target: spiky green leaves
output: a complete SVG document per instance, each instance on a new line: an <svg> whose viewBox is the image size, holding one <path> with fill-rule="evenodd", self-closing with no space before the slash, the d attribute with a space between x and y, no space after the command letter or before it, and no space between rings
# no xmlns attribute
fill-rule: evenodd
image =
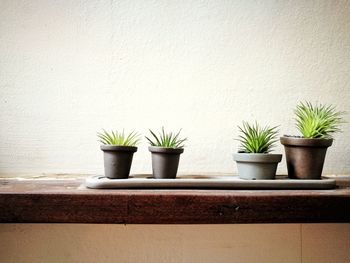
<svg viewBox="0 0 350 263"><path fill-rule="evenodd" d="M305 138L331 138L333 133L342 131L339 128L340 124L344 123L342 116L345 112L336 111L335 107L331 105L325 105L319 104L313 105L309 102L304 103L300 102L297 106L294 112L296 116L296 125L298 129Z"/></svg>
<svg viewBox="0 0 350 263"><path fill-rule="evenodd" d="M109 133L106 131L104 129L102 133L97 133L98 138L101 143L106 145L123 146L137 146L137 145L140 141L140 136L137 132L133 132L126 134L125 135L124 130L121 132L116 131L112 131Z"/></svg>
<svg viewBox="0 0 350 263"><path fill-rule="evenodd" d="M184 144L183 143L188 139L186 138L181 138L179 137L181 130L181 129L176 133L170 132L166 133L163 126L162 129L158 136L151 130L149 130L153 138L151 140L150 138L146 136L146 138L149 142L151 146L163 147L170 148L184 148Z"/></svg>
<svg viewBox="0 0 350 263"><path fill-rule="evenodd" d="M252 125L247 122L243 122L243 127L238 126L240 133L238 141L241 143L240 147L239 152L250 153L269 153L273 147L275 142L277 141L277 134L278 132L277 127L267 127L269 126L262 127L256 122Z"/></svg>

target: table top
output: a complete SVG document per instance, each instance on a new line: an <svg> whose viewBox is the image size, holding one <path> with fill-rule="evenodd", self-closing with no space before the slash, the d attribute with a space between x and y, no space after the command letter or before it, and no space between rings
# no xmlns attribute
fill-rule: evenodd
<svg viewBox="0 0 350 263"><path fill-rule="evenodd" d="M132 189L128 190L104 189L89 189L84 186L86 176L63 174L58 175L0 176L0 223L105 223L128 224L219 224L252 223L335 223L350 222L350 180L342 178L337 180L337 188L328 190L242 190L158 189Z"/></svg>

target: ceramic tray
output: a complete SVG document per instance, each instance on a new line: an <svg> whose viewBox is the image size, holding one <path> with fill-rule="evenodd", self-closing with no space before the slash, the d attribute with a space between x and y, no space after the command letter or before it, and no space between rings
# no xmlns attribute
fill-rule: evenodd
<svg viewBox="0 0 350 263"><path fill-rule="evenodd" d="M252 189L332 189L336 187L335 179L311 180L293 180L279 175L276 180L244 180L240 179L236 176L215 176L195 175L179 176L175 179L155 179L150 176L152 175L134 175L127 179L109 179L103 176L94 176L87 178L85 184L87 188L102 189L174 189Z"/></svg>

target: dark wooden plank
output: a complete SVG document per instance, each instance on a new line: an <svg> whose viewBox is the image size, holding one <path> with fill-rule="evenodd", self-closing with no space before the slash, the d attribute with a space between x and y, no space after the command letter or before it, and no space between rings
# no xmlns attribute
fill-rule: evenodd
<svg viewBox="0 0 350 263"><path fill-rule="evenodd" d="M87 189L81 186L81 180L74 180L20 181L12 179L0 179L0 223L87 223L150 224L220 224L243 223L303 223L350 222L350 188L345 187L334 190L221 190L97 190Z"/></svg>

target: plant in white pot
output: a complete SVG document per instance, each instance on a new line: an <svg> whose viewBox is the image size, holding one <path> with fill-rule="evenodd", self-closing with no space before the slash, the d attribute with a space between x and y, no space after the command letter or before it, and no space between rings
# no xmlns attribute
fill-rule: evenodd
<svg viewBox="0 0 350 263"><path fill-rule="evenodd" d="M126 134L124 132L112 131L110 133L103 130L103 132L97 134L99 140L102 144L100 147L104 154L104 168L106 177L112 179L127 179L129 176L133 155L137 150L137 145L140 141L140 135L134 131L130 133Z"/></svg>
<svg viewBox="0 0 350 263"><path fill-rule="evenodd" d="M288 174L289 178L298 179L321 179L322 172L327 149L333 142L333 134L340 131L340 124L344 123L343 116L344 112L337 111L333 105L314 104L314 105L309 102L304 103L300 102L297 106L294 111L296 118L296 127L303 136L291 136L285 135L279 139L284 146L286 155Z"/></svg>
<svg viewBox="0 0 350 263"><path fill-rule="evenodd" d="M146 137L150 144L149 150L152 154L152 165L153 177L157 179L172 179L176 178L179 163L180 155L184 150L184 143L188 138L180 138L180 134L181 130L176 133L170 132L165 132L164 127L162 129L158 136L151 130L149 130L153 138Z"/></svg>
<svg viewBox="0 0 350 263"><path fill-rule="evenodd" d="M277 166L281 159L283 154L272 154L270 153L277 140L277 134L278 132L277 127L267 127L269 126L261 127L256 121L254 125L247 122L243 122L243 127L238 126L240 133L239 138L236 140L240 141L240 148L237 154L232 155L237 164L238 172L240 178L243 179L255 180L274 179L276 174Z"/></svg>

